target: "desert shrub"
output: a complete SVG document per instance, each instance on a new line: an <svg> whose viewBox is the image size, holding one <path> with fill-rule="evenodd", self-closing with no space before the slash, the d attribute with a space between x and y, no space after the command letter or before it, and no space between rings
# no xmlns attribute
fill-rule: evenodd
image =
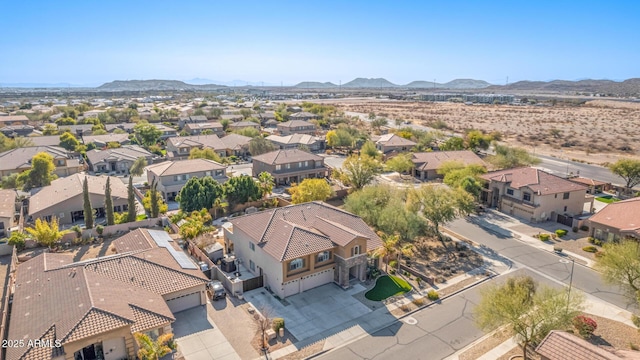
<svg viewBox="0 0 640 360"><path fill-rule="evenodd" d="M596 258L600 258L604 255L604 251L598 251L594 253L594 254Z"/></svg>
<svg viewBox="0 0 640 360"><path fill-rule="evenodd" d="M280 328L284 328L285 324L285 322L284 318L274 318L272 322L272 327L274 331L278 332Z"/></svg>
<svg viewBox="0 0 640 360"><path fill-rule="evenodd" d="M601 246L603 245L603 241L598 239L594 239L593 244L597 246Z"/></svg>
<svg viewBox="0 0 640 360"><path fill-rule="evenodd" d="M400 309L404 312L408 312L412 309L411 308L408 304L404 304L400 306Z"/></svg>
<svg viewBox="0 0 640 360"><path fill-rule="evenodd" d="M598 251L596 247L594 246L586 246L582 248L583 251L592 253L596 253Z"/></svg>
<svg viewBox="0 0 640 360"><path fill-rule="evenodd" d="M640 347L637 345L631 342L629 344L631 350L637 351L640 350Z"/></svg>
<svg viewBox="0 0 640 360"><path fill-rule="evenodd" d="M78 238L81 237L82 233L82 230L80 226L79 225L75 225L71 227L70 230L76 233L76 237Z"/></svg>
<svg viewBox="0 0 640 360"><path fill-rule="evenodd" d="M548 241L550 239L550 235L548 234L540 234L539 237L540 240L543 241Z"/></svg>
<svg viewBox="0 0 640 360"><path fill-rule="evenodd" d="M98 225L96 228L96 232L101 236L103 234L104 228L102 225Z"/></svg>
<svg viewBox="0 0 640 360"><path fill-rule="evenodd" d="M424 298L417 298L412 301L412 303L418 307L424 306L425 302Z"/></svg>
<svg viewBox="0 0 640 360"><path fill-rule="evenodd" d="M557 236L554 232L553 234L552 232L551 237L553 240L556 240Z"/></svg>
<svg viewBox="0 0 640 360"><path fill-rule="evenodd" d="M580 225L580 230L584 231L588 231L589 229L590 228L586 225L582 225L581 227Z"/></svg>
<svg viewBox="0 0 640 360"><path fill-rule="evenodd" d="M591 318L581 315L577 315L579 316L574 317L573 322L572 320L573 325L577 331L580 335L582 337L586 339L590 338L595 330L597 329L597 325L596 321Z"/></svg>
<svg viewBox="0 0 640 360"><path fill-rule="evenodd" d="M555 232L555 233L558 237L562 237L566 235L567 233L567 231L563 229L557 229Z"/></svg>
<svg viewBox="0 0 640 360"><path fill-rule="evenodd" d="M428 299L432 301L435 301L439 299L439 295L438 292L432 289L433 290L429 290L427 294Z"/></svg>
<svg viewBox="0 0 640 360"><path fill-rule="evenodd" d="M573 227L572 230L574 233L577 233L579 229L577 228L579 227Z"/></svg>
<svg viewBox="0 0 640 360"><path fill-rule="evenodd" d="M391 275L395 275L396 274L396 270L395 269L391 269L390 272Z"/></svg>
<svg viewBox="0 0 640 360"><path fill-rule="evenodd" d="M389 262L389 266L392 268L396 268L398 263L397 260L392 260L390 261Z"/></svg>
<svg viewBox="0 0 640 360"><path fill-rule="evenodd" d="M589 237L588 240L589 243L594 244L594 242L596 239L592 237Z"/></svg>

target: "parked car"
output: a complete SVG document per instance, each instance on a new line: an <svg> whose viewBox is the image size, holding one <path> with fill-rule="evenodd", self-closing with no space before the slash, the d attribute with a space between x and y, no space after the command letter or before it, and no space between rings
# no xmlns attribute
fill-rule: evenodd
<svg viewBox="0 0 640 360"><path fill-rule="evenodd" d="M215 300L221 299L225 297L226 296L226 292L221 282L216 280L211 280L207 285L208 290L210 290L212 295L212 299Z"/></svg>

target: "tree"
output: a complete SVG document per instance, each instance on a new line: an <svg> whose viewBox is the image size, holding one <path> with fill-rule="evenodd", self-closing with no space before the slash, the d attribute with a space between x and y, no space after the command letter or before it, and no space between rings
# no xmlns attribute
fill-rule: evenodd
<svg viewBox="0 0 640 360"><path fill-rule="evenodd" d="M128 191L128 205L127 222L135 222L136 220L136 205L135 194L133 186L133 178L129 176Z"/></svg>
<svg viewBox="0 0 640 360"><path fill-rule="evenodd" d="M307 178L300 183L290 188L289 191L292 196L292 203L297 204L313 201L324 201L330 197L333 192L330 185L325 179L311 178Z"/></svg>
<svg viewBox="0 0 640 360"><path fill-rule="evenodd" d="M260 136L260 130L257 129L253 127L246 127L241 129L233 131L234 133L252 138L255 138Z"/></svg>
<svg viewBox="0 0 640 360"><path fill-rule="evenodd" d="M185 212L190 212L203 209L211 209L216 199L224 197L224 189L222 185L211 177L210 176L206 176L202 178L193 177L189 179L183 188L179 192L177 199L180 205L180 209Z"/></svg>
<svg viewBox="0 0 640 360"><path fill-rule="evenodd" d="M456 136L452 136L441 145L439 146L440 150L445 151L447 151L464 150L465 148L464 140L461 138Z"/></svg>
<svg viewBox="0 0 640 360"><path fill-rule="evenodd" d="M265 138L261 137L255 137L249 141L249 150L252 156L256 156L276 150L276 146L269 140Z"/></svg>
<svg viewBox="0 0 640 360"><path fill-rule="evenodd" d="M189 239L194 239L202 234L206 233L215 229L210 225L212 220L211 216L207 209L203 208L203 209L197 211L193 211L185 217L183 217L184 223L180 226L179 231L180 235L184 238ZM180 212L178 216L184 216L184 212Z"/></svg>
<svg viewBox="0 0 640 360"><path fill-rule="evenodd" d="M129 171L132 176L140 176L144 173L144 169L147 165L147 162L145 157L138 157L134 162L131 167Z"/></svg>
<svg viewBox="0 0 640 360"><path fill-rule="evenodd" d="M105 205L104 203L107 222L107 225L113 225L115 224L114 213L113 201L112 200L110 182L110 177L107 177L107 179L105 189Z"/></svg>
<svg viewBox="0 0 640 360"><path fill-rule="evenodd" d="M388 120L385 118L376 118L371 121L371 125L374 129L381 130L379 129L383 126L385 126L388 124Z"/></svg>
<svg viewBox="0 0 640 360"><path fill-rule="evenodd" d="M222 162L222 159L219 154L214 151L214 150L210 148L206 148L200 149L193 147L195 148L192 148L189 155L189 159L206 159L214 161L220 163Z"/></svg>
<svg viewBox="0 0 640 360"><path fill-rule="evenodd" d="M486 160L498 169L504 169L538 164L541 160L535 156L531 156L525 149L520 148L516 148L500 145L495 145L495 155L488 156Z"/></svg>
<svg viewBox="0 0 640 360"><path fill-rule="evenodd" d="M237 205L260 199L262 194L258 185L251 176L241 175L229 179L224 185L225 194L229 203L232 208Z"/></svg>
<svg viewBox="0 0 640 360"><path fill-rule="evenodd" d="M448 161L444 163L437 169L437 173L444 176L443 182L453 188L462 188L469 193L475 196L479 195L482 188L482 183L479 175L487 173L486 167L476 164L472 164L465 166L462 162L456 161Z"/></svg>
<svg viewBox="0 0 640 360"><path fill-rule="evenodd" d="M603 279L608 283L619 285L624 291L638 302L640 302L640 245L636 240L624 240L618 243L612 242L604 243L602 255L596 258L596 266L601 272Z"/></svg>
<svg viewBox="0 0 640 360"><path fill-rule="evenodd" d="M342 169L334 171L334 176L336 177L345 184L350 186L355 190L361 189L366 185L370 183L381 170L382 166L376 159L366 156L351 155L343 162Z"/></svg>
<svg viewBox="0 0 640 360"><path fill-rule="evenodd" d="M80 144L79 142L71 133L65 132L60 137L60 146L69 151L73 151Z"/></svg>
<svg viewBox="0 0 640 360"><path fill-rule="evenodd" d="M380 153L373 142L369 140L364 143L360 150L360 154L366 155L372 158L378 158L382 155Z"/></svg>
<svg viewBox="0 0 640 360"><path fill-rule="evenodd" d="M273 190L275 183L273 176L269 173L264 171L258 175L258 185L260 189L263 198L264 198L270 195Z"/></svg>
<svg viewBox="0 0 640 360"><path fill-rule="evenodd" d="M164 202L160 194L157 190L157 183L155 180L152 182L151 189L146 193L149 194L149 211L152 218L157 218L161 212L161 206ZM165 210L163 213L167 211Z"/></svg>
<svg viewBox="0 0 640 360"><path fill-rule="evenodd" d="M141 333L134 333L134 337L139 349L136 356L143 360L157 360L175 350L177 347L173 339L174 335L171 333L161 334L156 340L152 339L149 335Z"/></svg>
<svg viewBox="0 0 640 360"><path fill-rule="evenodd" d="M59 133L57 126L54 124L45 124L42 132L44 136L49 135L55 135Z"/></svg>
<svg viewBox="0 0 640 360"><path fill-rule="evenodd" d="M83 207L85 227L88 229L92 229L94 224L94 215L92 205L90 199L90 195L88 187L88 181L86 176L83 182Z"/></svg>
<svg viewBox="0 0 640 360"><path fill-rule="evenodd" d="M327 146L334 148L347 147L352 147L354 144L354 138L347 130L342 128L339 128L335 130L331 130L327 132L326 137Z"/></svg>
<svg viewBox="0 0 640 360"><path fill-rule="evenodd" d="M625 187L629 190L640 183L640 160L630 159L621 159L610 165L611 172L623 178L626 184Z"/></svg>
<svg viewBox="0 0 640 360"><path fill-rule="evenodd" d="M409 202L414 211L420 211L431 226L435 234L441 239L440 226L461 216L465 216L469 214L474 210L475 206L474 200L472 196L463 190L459 189L451 189L448 187L436 185L424 185L417 189L412 190L409 194Z"/></svg>
<svg viewBox="0 0 640 360"><path fill-rule="evenodd" d="M243 119L248 119L252 114L253 113L251 109L248 109L244 108L239 111L241 116L243 116Z"/></svg>
<svg viewBox="0 0 640 360"><path fill-rule="evenodd" d="M17 251L22 251L25 247L27 237L24 233L17 231L13 231L10 236L8 240L8 244L16 247Z"/></svg>
<svg viewBox="0 0 640 360"><path fill-rule="evenodd" d="M261 334L261 350L265 352L265 356L268 349L268 344L266 336L266 331L272 328L272 321L273 313L271 309L266 307L262 306L254 314L254 318L256 321L256 325Z"/></svg>
<svg viewBox="0 0 640 360"><path fill-rule="evenodd" d="M483 150L487 150L489 147L493 139L490 135L486 135L482 132L478 130L471 130L465 134L464 140L466 144L466 147L474 151Z"/></svg>
<svg viewBox="0 0 640 360"><path fill-rule="evenodd" d="M13 188L17 188L20 186L20 182L18 180L19 174L17 173L13 173L13 174L6 176L2 177L1 186L2 188L6 189Z"/></svg>
<svg viewBox="0 0 640 360"><path fill-rule="evenodd" d="M40 245L49 247L50 249L69 231L60 231L59 226L58 220L55 216L52 217L50 222L40 219L41 218L36 219L34 226L29 228L25 229L35 240Z"/></svg>
<svg viewBox="0 0 640 360"><path fill-rule="evenodd" d="M562 290L558 290L543 286L541 287L530 277L511 277L503 284L491 285L481 290L481 300L474 310L474 315L477 325L484 330L492 330L501 326L506 326L512 334L516 335L522 348L524 359L528 359L528 347L538 344L552 329L568 329L571 325L573 319L581 308L582 297L574 293L571 298Z"/></svg>
<svg viewBox="0 0 640 360"><path fill-rule="evenodd" d="M398 245L400 242L400 238L399 234L387 234L383 232L377 232L382 241L382 246L373 252L373 256L382 258L385 265L385 272L387 272L388 267L389 259L395 255L398 249Z"/></svg>
<svg viewBox="0 0 640 360"><path fill-rule="evenodd" d="M72 119L74 118L66 117L62 117L56 120L55 119L55 124L60 125L74 125L76 124L76 120Z"/></svg>
<svg viewBox="0 0 640 360"><path fill-rule="evenodd" d="M31 169L28 170L22 173L18 176L18 182L24 183L23 190L28 191L33 188L50 185L51 181L57 177L52 173L55 169L53 156L45 152L37 153L32 159L31 164Z"/></svg>
<svg viewBox="0 0 640 360"><path fill-rule="evenodd" d="M147 147L156 144L163 132L157 128L153 125L142 121L134 126L134 133L139 144Z"/></svg>
<svg viewBox="0 0 640 360"><path fill-rule="evenodd" d="M411 160L411 154L399 154L388 160L385 164L385 167L390 171L394 171L400 173L406 173L410 171L415 166Z"/></svg>

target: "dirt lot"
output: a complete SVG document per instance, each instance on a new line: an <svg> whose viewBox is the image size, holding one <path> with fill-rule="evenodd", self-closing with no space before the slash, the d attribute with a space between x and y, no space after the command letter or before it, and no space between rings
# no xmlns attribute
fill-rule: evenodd
<svg viewBox="0 0 640 360"><path fill-rule="evenodd" d="M428 125L437 121L443 121L451 129L446 131L462 132L468 128L480 129L487 132L500 131L504 136L503 140L507 143L525 148L536 153L551 155L599 164L616 161L618 157L627 156L640 157L640 104L598 100L590 101L583 105L532 106L490 105L467 105L455 103L408 102L400 101L355 99L351 101L341 101L334 104L342 110L367 114L372 113L392 119L400 118L422 125ZM558 154L560 148L563 152Z"/></svg>

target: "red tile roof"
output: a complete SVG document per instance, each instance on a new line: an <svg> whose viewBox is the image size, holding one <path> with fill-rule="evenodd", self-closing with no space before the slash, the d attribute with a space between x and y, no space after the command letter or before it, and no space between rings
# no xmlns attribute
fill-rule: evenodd
<svg viewBox="0 0 640 360"><path fill-rule="evenodd" d="M551 360L611 360L638 359L638 356L629 357L625 356L622 357L590 343L576 336L563 331L553 330L541 342L536 349L537 353ZM616 351L612 347L611 351Z"/></svg>
<svg viewBox="0 0 640 360"><path fill-rule="evenodd" d="M586 186L578 184L541 170L530 167L523 167L490 172L481 176L484 180L506 183L511 187L517 189L527 187L538 195L544 195L582 190L586 192Z"/></svg>
<svg viewBox="0 0 640 360"><path fill-rule="evenodd" d="M637 237L640 237L640 198L634 198L625 200L608 204L598 212L589 218L589 222L600 224L614 228L615 228L622 232L626 232Z"/></svg>

